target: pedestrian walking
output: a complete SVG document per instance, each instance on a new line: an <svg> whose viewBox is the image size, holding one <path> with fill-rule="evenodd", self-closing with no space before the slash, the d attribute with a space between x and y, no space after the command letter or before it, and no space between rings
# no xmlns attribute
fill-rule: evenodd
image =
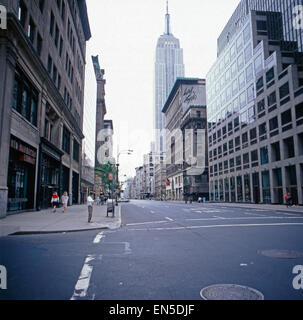
<svg viewBox="0 0 303 320"><path fill-rule="evenodd" d="M63 205L63 207L62 211L65 212L67 209L69 198L67 194L67 192L64 192L61 198L61 201Z"/></svg>
<svg viewBox="0 0 303 320"><path fill-rule="evenodd" d="M94 198L92 197L94 197L94 193L92 192L91 191L87 199L88 211L88 223L90 223L92 218L93 210L93 206L95 202Z"/></svg>
<svg viewBox="0 0 303 320"><path fill-rule="evenodd" d="M51 199L51 203L53 208L53 213L57 212L56 211L56 209L59 204L59 197L57 193L58 192L53 192L53 195Z"/></svg>

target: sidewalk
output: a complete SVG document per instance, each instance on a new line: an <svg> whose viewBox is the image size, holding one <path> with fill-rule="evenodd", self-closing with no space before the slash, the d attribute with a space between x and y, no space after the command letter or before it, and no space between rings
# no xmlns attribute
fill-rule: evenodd
<svg viewBox="0 0 303 320"><path fill-rule="evenodd" d="M88 223L88 214L86 205L75 205L68 208L65 213L62 212L62 208L57 209L56 213L52 213L52 209L9 215L5 218L0 220L0 237L15 234L28 234L51 233L56 233L106 229L116 229L121 227L121 205L115 207L115 217L113 218L111 213L109 213L109 217L106 217L107 207L106 205L100 206L95 205L94 208L93 215L91 223Z"/></svg>
<svg viewBox="0 0 303 320"><path fill-rule="evenodd" d="M194 202L191 204L196 205L197 205L202 207L206 205L208 206L221 207L245 208L261 210L265 210L281 212L299 213L303 213L303 206L295 206L287 208L286 205L282 205L262 204L238 203L213 202L200 203ZM176 202L181 203L186 203L183 201L166 201L172 203Z"/></svg>

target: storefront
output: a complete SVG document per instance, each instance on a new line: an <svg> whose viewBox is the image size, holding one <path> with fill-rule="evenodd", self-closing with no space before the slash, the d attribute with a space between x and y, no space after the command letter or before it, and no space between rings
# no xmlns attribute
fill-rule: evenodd
<svg viewBox="0 0 303 320"><path fill-rule="evenodd" d="M53 145L47 140L41 137L40 152L39 180L39 191L37 194L37 199L38 209L45 209L51 207L51 199L53 192L57 192L59 195L63 192L60 187L61 183L61 171L62 169L61 160L63 152Z"/></svg>
<svg viewBox="0 0 303 320"><path fill-rule="evenodd" d="M36 176L35 174L36 168L37 150L13 136L11 136L10 147L8 175L8 212L12 212L26 210L34 209L35 189L35 181Z"/></svg>

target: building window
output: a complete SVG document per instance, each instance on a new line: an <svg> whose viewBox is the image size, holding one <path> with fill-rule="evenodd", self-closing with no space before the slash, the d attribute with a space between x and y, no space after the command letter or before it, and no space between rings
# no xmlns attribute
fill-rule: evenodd
<svg viewBox="0 0 303 320"><path fill-rule="evenodd" d="M25 27L27 15L27 9L24 3L22 2L24 1L20 1L20 3L18 13L18 18L22 26Z"/></svg>
<svg viewBox="0 0 303 320"><path fill-rule="evenodd" d="M274 130L278 129L278 118L276 117L273 118L269 120L269 125L270 131L274 131Z"/></svg>
<svg viewBox="0 0 303 320"><path fill-rule="evenodd" d="M258 113L260 113L265 110L265 100L263 99L257 103L257 107Z"/></svg>
<svg viewBox="0 0 303 320"><path fill-rule="evenodd" d="M286 83L282 86L279 88L280 100L289 95L290 91L289 90L289 84L288 82Z"/></svg>
<svg viewBox="0 0 303 320"><path fill-rule="evenodd" d="M289 137L291 138L285 139L283 140L284 144L284 159L287 159L295 157L294 141L293 137Z"/></svg>
<svg viewBox="0 0 303 320"><path fill-rule="evenodd" d="M281 118L282 126L283 126L293 121L292 120L291 110L290 109L286 111L281 114Z"/></svg>
<svg viewBox="0 0 303 320"><path fill-rule="evenodd" d="M43 41L41 36L38 32L37 39L37 53L40 57L42 49L42 45Z"/></svg>
<svg viewBox="0 0 303 320"><path fill-rule="evenodd" d="M38 93L30 83L23 73L17 69L15 75L15 82L13 92L13 108L32 124L37 127L37 120L38 98Z"/></svg>
<svg viewBox="0 0 303 320"><path fill-rule="evenodd" d="M53 12L51 12L50 19L50 33L52 37L54 33L54 20L55 20Z"/></svg>
<svg viewBox="0 0 303 320"><path fill-rule="evenodd" d="M256 90L258 91L263 88L264 84L263 76L260 78L259 78L256 84Z"/></svg>
<svg viewBox="0 0 303 320"><path fill-rule="evenodd" d="M274 68L271 68L266 74L266 82L268 83L272 80L274 79L275 75Z"/></svg>
<svg viewBox="0 0 303 320"><path fill-rule="evenodd" d="M268 105L269 107L276 103L277 101L276 97L276 93L275 91L271 93L268 97Z"/></svg>
<svg viewBox="0 0 303 320"><path fill-rule="evenodd" d="M55 84L56 84L57 78L57 69L55 65L53 67L53 73L52 78Z"/></svg>
<svg viewBox="0 0 303 320"><path fill-rule="evenodd" d="M31 42L34 43L36 30L36 27L31 17L29 22L28 29L28 36Z"/></svg>
<svg viewBox="0 0 303 320"><path fill-rule="evenodd" d="M263 69L262 60L262 55L260 54L255 60L254 64L255 68L255 73L256 75L260 73Z"/></svg>
<svg viewBox="0 0 303 320"><path fill-rule="evenodd" d="M271 158L272 156L271 160L272 162L276 162L281 160L280 143L278 142L271 144Z"/></svg>
<svg viewBox="0 0 303 320"><path fill-rule="evenodd" d="M55 45L58 49L59 39L59 29L57 24L56 23L55 32L55 37L54 42L55 40Z"/></svg>
<svg viewBox="0 0 303 320"><path fill-rule="evenodd" d="M63 125L63 129L62 146L62 150L64 151L68 154L70 154L70 133L66 127L64 126Z"/></svg>
<svg viewBox="0 0 303 320"><path fill-rule="evenodd" d="M39 8L41 12L42 14L44 10L45 0L39 0Z"/></svg>
<svg viewBox="0 0 303 320"><path fill-rule="evenodd" d="M49 74L51 74L52 68L52 59L49 55L48 60L48 70Z"/></svg>
<svg viewBox="0 0 303 320"><path fill-rule="evenodd" d="M73 143L73 160L77 161L78 163L79 161L79 144L74 138Z"/></svg>
<svg viewBox="0 0 303 320"><path fill-rule="evenodd" d="M264 147L260 149L260 153L261 165L268 164L269 160L268 157L268 150L267 146L265 147Z"/></svg>

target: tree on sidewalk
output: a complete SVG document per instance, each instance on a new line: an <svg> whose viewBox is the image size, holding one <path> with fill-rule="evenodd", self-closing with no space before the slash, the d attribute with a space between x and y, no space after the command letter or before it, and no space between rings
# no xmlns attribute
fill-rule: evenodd
<svg viewBox="0 0 303 320"><path fill-rule="evenodd" d="M116 180L117 170L115 165L109 162L108 163L100 165L96 168L95 169L96 175L100 177L101 179L101 184L104 191L110 192L117 189L117 185ZM110 175L114 176L112 180L110 180Z"/></svg>

